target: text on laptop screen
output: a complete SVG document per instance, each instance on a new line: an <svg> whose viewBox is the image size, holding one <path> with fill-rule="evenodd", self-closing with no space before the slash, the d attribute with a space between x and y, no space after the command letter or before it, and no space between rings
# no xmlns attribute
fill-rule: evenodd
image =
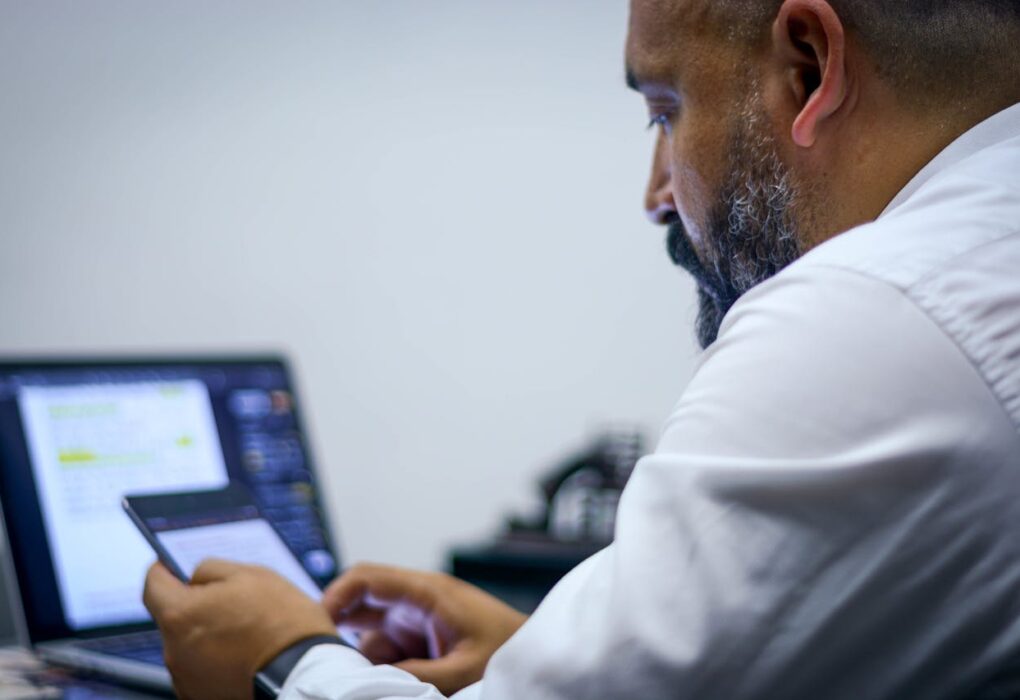
<svg viewBox="0 0 1020 700"><path fill-rule="evenodd" d="M123 512L119 503L124 495L219 488L234 479L247 485L261 510L314 581L321 585L337 574L324 519L315 496L314 480L285 369L280 363L247 361L232 363L70 366L0 365L0 487L10 543L27 617L48 637L146 622L150 619L141 602L142 580L155 554Z"/></svg>
<svg viewBox="0 0 1020 700"><path fill-rule="evenodd" d="M152 557L151 548L119 509L122 495L217 488L226 485L228 478L207 388L200 380L166 382L23 387L17 396L65 616L72 628L78 629L122 623L146 617L137 588Z"/></svg>

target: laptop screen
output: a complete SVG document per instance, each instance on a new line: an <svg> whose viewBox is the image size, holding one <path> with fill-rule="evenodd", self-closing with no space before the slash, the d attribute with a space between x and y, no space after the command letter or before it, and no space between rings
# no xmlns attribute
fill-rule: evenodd
<svg viewBox="0 0 1020 700"><path fill-rule="evenodd" d="M141 602L142 581L155 554L120 508L122 495L218 488L235 479L249 486L265 516L274 524L312 578L322 585L336 574L338 567L316 491L315 479L286 367L279 359L229 361L0 363L0 491L11 552L32 641L100 633L147 624L149 617Z"/></svg>

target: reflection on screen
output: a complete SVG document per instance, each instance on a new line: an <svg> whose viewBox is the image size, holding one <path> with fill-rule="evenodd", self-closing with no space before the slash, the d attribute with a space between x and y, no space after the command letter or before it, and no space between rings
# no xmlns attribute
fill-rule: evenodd
<svg viewBox="0 0 1020 700"><path fill-rule="evenodd" d="M148 616L141 602L142 580L153 555L150 547L123 514L119 504L124 495L222 487L228 478L207 386L198 380L133 383L22 387L18 399L62 603L69 626L76 629L140 621Z"/></svg>
<svg viewBox="0 0 1020 700"><path fill-rule="evenodd" d="M180 569L190 578L201 561L210 558L222 559L261 566L274 570L316 601L322 596L319 588L265 519L256 516L253 518L168 530L156 533L157 539Z"/></svg>

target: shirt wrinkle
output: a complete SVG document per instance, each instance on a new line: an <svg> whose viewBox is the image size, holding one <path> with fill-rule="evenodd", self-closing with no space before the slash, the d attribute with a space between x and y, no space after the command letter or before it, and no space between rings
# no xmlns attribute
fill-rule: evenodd
<svg viewBox="0 0 1020 700"><path fill-rule="evenodd" d="M454 700L548 700L652 698L750 700L884 700L999 697L996 689L1020 687L1020 662L1006 678L1009 659L1020 659L1020 412L1020 105L1012 106L968 131L919 171L876 219L815 247L779 274L745 294L726 316L717 341L700 359L689 385L667 418L655 453L641 460L619 502L616 542L563 577L523 627L491 658L482 681L452 696ZM442 700L443 694L393 666L372 666L355 651L330 645L309 650L286 683L281 700Z"/></svg>

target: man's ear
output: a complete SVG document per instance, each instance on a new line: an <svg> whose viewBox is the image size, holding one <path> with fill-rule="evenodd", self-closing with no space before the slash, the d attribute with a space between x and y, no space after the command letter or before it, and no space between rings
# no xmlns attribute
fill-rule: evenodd
<svg viewBox="0 0 1020 700"><path fill-rule="evenodd" d="M845 58L845 32L841 20L826 0L784 0L772 29L773 44L782 66L784 84L799 111L792 125L792 137L795 144L808 149L814 144L825 121L845 103L847 88L847 80Z"/></svg>

